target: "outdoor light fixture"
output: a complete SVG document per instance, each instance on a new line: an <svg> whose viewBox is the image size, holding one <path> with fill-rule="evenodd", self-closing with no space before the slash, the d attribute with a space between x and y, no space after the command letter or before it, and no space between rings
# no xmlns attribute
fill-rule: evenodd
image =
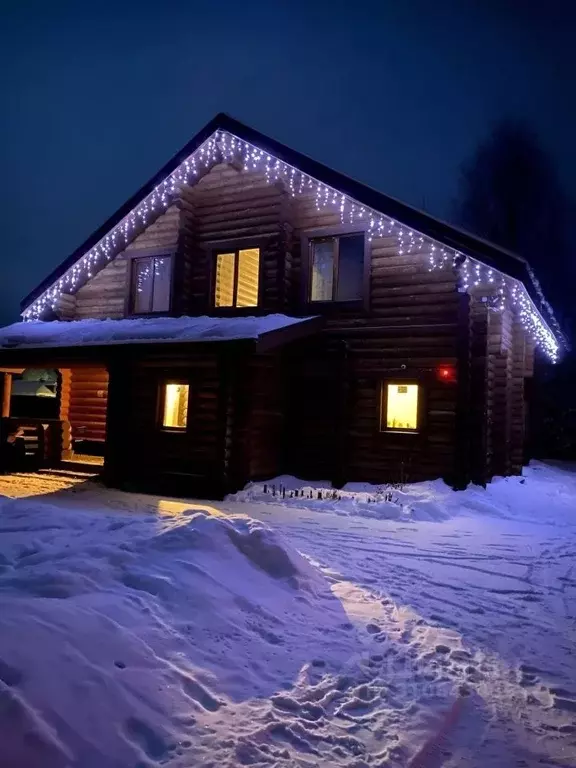
<svg viewBox="0 0 576 768"><path fill-rule="evenodd" d="M450 383L454 383L456 380L456 371L454 366L448 365L441 365L436 368L436 376L438 380L443 382Z"/></svg>

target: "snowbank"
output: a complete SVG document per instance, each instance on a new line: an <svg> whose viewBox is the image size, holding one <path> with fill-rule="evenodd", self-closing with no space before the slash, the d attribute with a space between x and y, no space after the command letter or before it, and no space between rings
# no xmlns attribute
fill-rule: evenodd
<svg viewBox="0 0 576 768"><path fill-rule="evenodd" d="M556 466L535 461L523 470L523 476L497 477L484 488L472 486L462 492L455 492L441 480L402 485L359 483L348 483L341 489L335 489L326 481L303 481L288 475L276 477L266 482L251 483L243 490L228 497L230 501L254 503L273 503L288 507L353 516L386 520L441 521L460 516L475 515L549 523L555 525L572 524L576 523L576 473L568 466Z"/></svg>
<svg viewBox="0 0 576 768"><path fill-rule="evenodd" d="M272 314L267 316L224 318L203 316L174 318L168 317L126 319L116 320L109 319L103 320L90 319L67 322L51 322L33 321L16 323L0 329L0 348L73 346L103 344L140 343L163 341L222 341L240 339L256 339L263 334L303 322L310 318L297 318L279 314Z"/></svg>
<svg viewBox="0 0 576 768"><path fill-rule="evenodd" d="M196 511L172 518L110 514L104 508L96 515L20 499L0 503L0 739L3 768L148 766L181 756L191 766L199 753L202 715L212 716L232 703L271 696L295 680L313 652L322 652L330 635L326 664L343 662L349 653L346 617L322 575L263 524L242 516L223 518Z"/></svg>

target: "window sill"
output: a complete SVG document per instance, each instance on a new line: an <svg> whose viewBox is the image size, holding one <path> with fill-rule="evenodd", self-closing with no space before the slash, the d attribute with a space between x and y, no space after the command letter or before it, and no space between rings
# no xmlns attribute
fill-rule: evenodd
<svg viewBox="0 0 576 768"><path fill-rule="evenodd" d="M421 434L420 430L416 430L388 429L381 430L379 430L379 434L389 434L412 435L417 435Z"/></svg>
<svg viewBox="0 0 576 768"><path fill-rule="evenodd" d="M210 314L216 316L221 315L225 316L229 315L236 316L255 316L268 314L272 311L263 309L262 307L258 305L253 306L235 307L217 307L213 306L210 310Z"/></svg>
<svg viewBox="0 0 576 768"><path fill-rule="evenodd" d="M174 434L187 434L187 427L168 427L160 426L159 431L163 433Z"/></svg>

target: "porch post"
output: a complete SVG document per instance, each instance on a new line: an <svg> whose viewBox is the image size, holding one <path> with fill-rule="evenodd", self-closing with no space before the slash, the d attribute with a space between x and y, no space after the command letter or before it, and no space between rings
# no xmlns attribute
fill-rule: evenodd
<svg viewBox="0 0 576 768"><path fill-rule="evenodd" d="M3 378L1 412L1 417L6 418L10 416L10 406L12 387L12 374L3 372L2 377Z"/></svg>

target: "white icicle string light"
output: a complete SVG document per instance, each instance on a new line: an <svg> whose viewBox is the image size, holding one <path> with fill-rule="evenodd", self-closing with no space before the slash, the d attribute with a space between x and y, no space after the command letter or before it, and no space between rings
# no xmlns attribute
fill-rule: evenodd
<svg viewBox="0 0 576 768"><path fill-rule="evenodd" d="M393 236L397 238L400 254L429 251L429 270L456 268L460 274L461 284L464 290L485 283L494 283L498 299L493 308L502 310L506 303L506 288L525 328L554 362L558 357L559 343L524 287L520 282L419 232L405 226L380 212L359 203L348 196L230 133L218 130L184 161L106 235L24 310L24 320L40 319L47 310L56 308L60 296L64 293L73 294L99 269L103 267L119 253L147 226L166 210L177 198L182 185L191 184L201 171L205 171L219 162L240 162L245 171L263 171L268 184L283 180L291 196L313 194L318 209L332 208L338 211L342 223L366 224L368 239ZM529 272L539 297L547 310L553 318L552 308L545 300L537 281L529 268Z"/></svg>

